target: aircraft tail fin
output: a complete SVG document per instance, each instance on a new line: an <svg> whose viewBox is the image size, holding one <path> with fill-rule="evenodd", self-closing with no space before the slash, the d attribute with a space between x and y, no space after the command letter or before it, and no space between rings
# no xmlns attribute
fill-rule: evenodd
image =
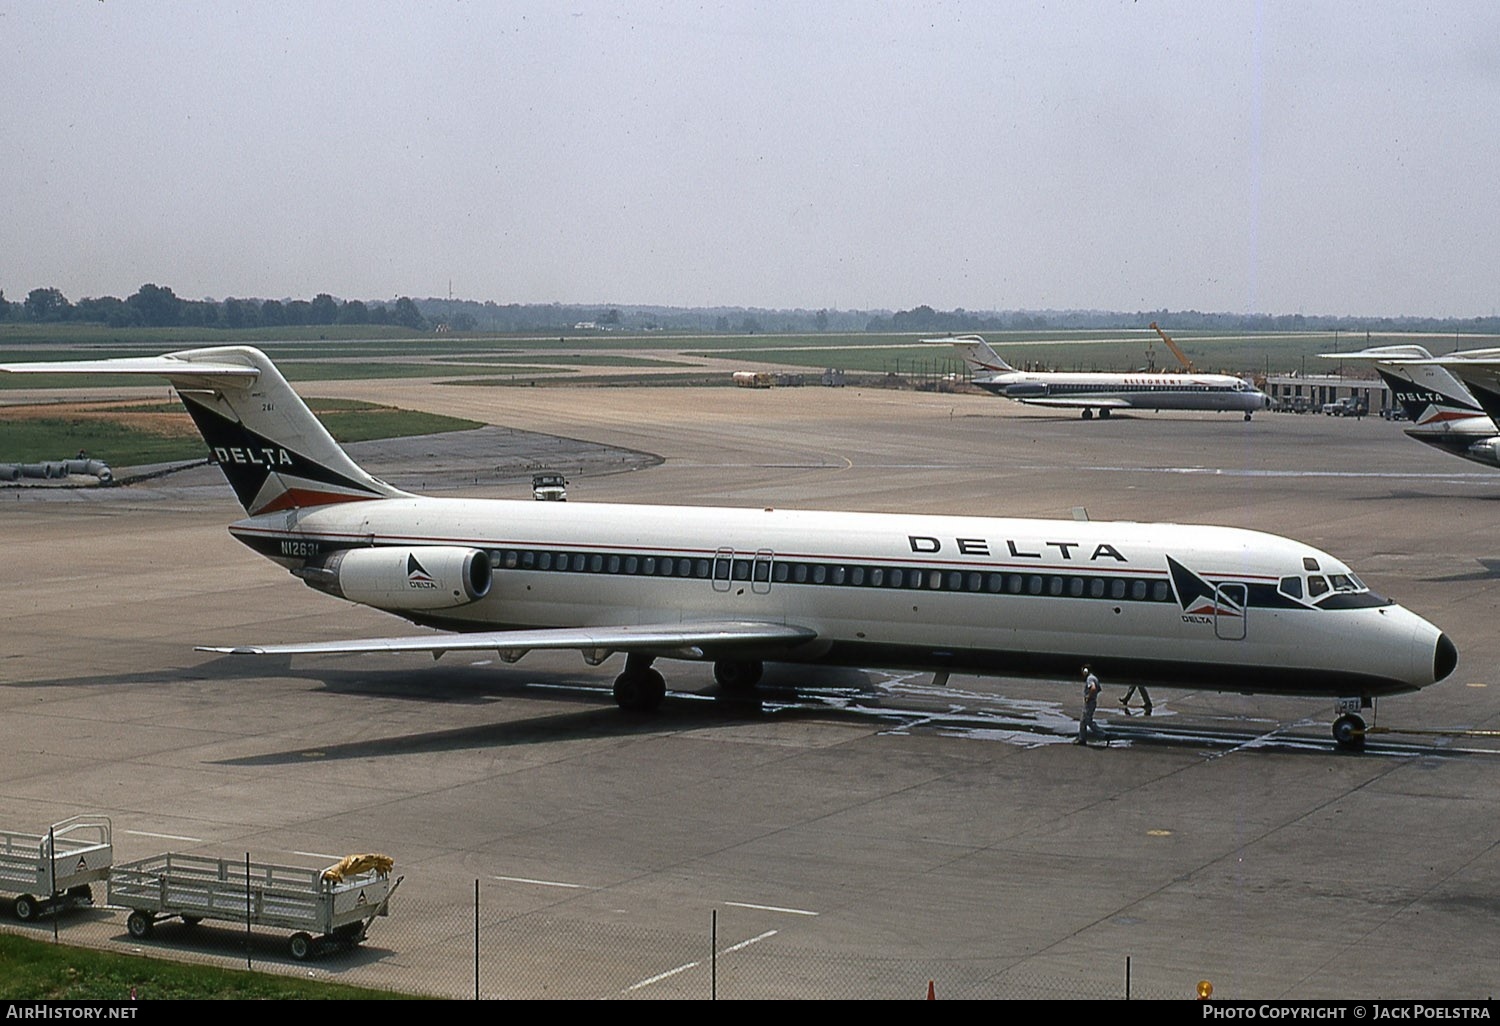
<svg viewBox="0 0 1500 1026"><path fill-rule="evenodd" d="M1442 367L1394 366L1377 364L1376 369L1409 420L1416 427L1434 427L1484 416L1483 411L1466 388Z"/></svg>
<svg viewBox="0 0 1500 1026"><path fill-rule="evenodd" d="M1411 423L1418 429L1433 428L1446 430L1458 423L1483 417L1484 413L1471 391L1445 368L1433 362L1433 357L1425 347L1413 343L1369 348L1352 352L1319 354L1323 359L1371 363Z"/></svg>
<svg viewBox="0 0 1500 1026"><path fill-rule="evenodd" d="M979 375L1014 372L1015 368L1008 364L980 335L971 335L942 339L923 340L930 343L941 343L951 345L957 352L972 374Z"/></svg>
<svg viewBox="0 0 1500 1026"><path fill-rule="evenodd" d="M244 509L252 515L342 502L397 497L407 494L369 475L347 455L263 352L244 345L189 350L152 357L56 363L28 363L0 365L0 370L21 373L39 373L152 375L166 378L176 390Z"/></svg>

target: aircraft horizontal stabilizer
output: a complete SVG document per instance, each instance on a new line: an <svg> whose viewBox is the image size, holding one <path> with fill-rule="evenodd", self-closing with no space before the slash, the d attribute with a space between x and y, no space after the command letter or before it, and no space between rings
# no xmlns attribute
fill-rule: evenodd
<svg viewBox="0 0 1500 1026"><path fill-rule="evenodd" d="M190 377L239 378L249 381L259 377L259 368L248 364L206 360L185 360L174 354L149 357L133 357L90 361L13 363L0 365L0 370L15 373L36 373L85 375L90 374L135 374L165 377L170 379Z"/></svg>
<svg viewBox="0 0 1500 1026"><path fill-rule="evenodd" d="M1403 344L1397 345L1376 347L1355 351L1322 353L1318 354L1321 359L1343 361L1365 361L1389 363L1395 364L1427 360L1432 358L1428 350L1418 345Z"/></svg>

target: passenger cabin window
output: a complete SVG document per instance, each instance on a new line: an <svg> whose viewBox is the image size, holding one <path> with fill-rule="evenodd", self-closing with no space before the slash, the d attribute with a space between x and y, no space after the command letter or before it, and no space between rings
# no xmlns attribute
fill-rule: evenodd
<svg viewBox="0 0 1500 1026"><path fill-rule="evenodd" d="M1314 599L1330 591L1328 581L1323 576L1310 576L1308 579L1308 596Z"/></svg>
<svg viewBox="0 0 1500 1026"><path fill-rule="evenodd" d="M1282 594L1294 599L1300 600L1303 596L1303 589L1302 578L1295 576L1287 576L1280 579L1279 590Z"/></svg>

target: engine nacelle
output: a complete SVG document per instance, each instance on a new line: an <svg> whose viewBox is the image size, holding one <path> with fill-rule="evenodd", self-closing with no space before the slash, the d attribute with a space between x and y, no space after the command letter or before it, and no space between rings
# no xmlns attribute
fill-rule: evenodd
<svg viewBox="0 0 1500 1026"><path fill-rule="evenodd" d="M1474 442L1468 449L1465 455L1470 459L1494 466L1500 466L1500 438L1492 437Z"/></svg>
<svg viewBox="0 0 1500 1026"><path fill-rule="evenodd" d="M1020 382L1005 386L1004 395L1008 398L1016 399L1037 398L1046 397L1049 393L1049 387L1046 383L1038 382Z"/></svg>
<svg viewBox="0 0 1500 1026"><path fill-rule="evenodd" d="M489 592L494 575L489 554L479 549L448 546L378 547L341 550L296 572L311 586L357 603L392 611L415 611L453 608L481 599Z"/></svg>

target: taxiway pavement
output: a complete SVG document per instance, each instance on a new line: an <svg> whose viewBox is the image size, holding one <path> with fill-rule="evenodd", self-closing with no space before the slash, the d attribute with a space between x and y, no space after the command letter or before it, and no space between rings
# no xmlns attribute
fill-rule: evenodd
<svg viewBox="0 0 1500 1026"><path fill-rule="evenodd" d="M312 640L403 632L400 621L314 592L231 540L224 526L242 514L211 470L93 495L0 489L6 589L0 603L0 829L34 830L82 811L112 816L119 862L175 849L313 866L365 850L390 854L405 882L360 955L296 968L346 982L472 996L475 881L480 882L484 996L708 997L710 922L716 923L720 997L921 997L932 978L940 997L1119 996L1128 958L1135 996L1188 998L1201 978L1225 998L1485 998L1500 982L1489 954L1500 942L1500 739L1447 732L1498 729L1495 617L1500 474L1426 449L1389 422L1286 415L1145 414L1087 421L977 396L856 389L494 388L401 381L319 382L318 393L387 402L662 457L660 465L573 477L570 500L746 505L1006 515L1223 523L1293 536L1344 557L1370 586L1442 626L1460 647L1458 674L1417 695L1382 700L1372 723L1414 733L1374 735L1363 756L1336 753L1328 737L1331 702L1160 690L1151 722L1121 715L1109 680L1100 710L1123 738L1110 748L1067 745L1079 702L1076 684L955 677L942 689L920 674L772 669L763 705L721 701L706 665L662 663L672 694L654 718L622 717L608 695L619 657L595 669L570 654L533 654L514 666L473 658L351 657L264 662L198 654L193 645ZM155 955L244 961L229 931L131 941L122 916L99 908L68 921L63 938ZM371 473L411 481L431 451L455 467L488 455L457 435L402 453L363 456ZM457 473L434 492L524 498L524 480L467 482Z"/></svg>

